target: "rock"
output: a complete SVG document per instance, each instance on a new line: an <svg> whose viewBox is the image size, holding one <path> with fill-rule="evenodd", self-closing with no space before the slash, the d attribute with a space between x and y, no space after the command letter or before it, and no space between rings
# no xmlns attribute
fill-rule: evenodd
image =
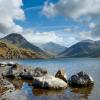
<svg viewBox="0 0 100 100"><path fill-rule="evenodd" d="M86 73L82 71L82 72L77 73L76 75L73 75L69 78L68 83L69 81L69 85L77 87L78 86L90 86L94 84L94 81L92 77Z"/></svg>
<svg viewBox="0 0 100 100"><path fill-rule="evenodd" d="M10 78L14 77L12 68L10 67L12 66L6 66L6 67L2 74L3 74L4 77Z"/></svg>
<svg viewBox="0 0 100 100"><path fill-rule="evenodd" d="M10 65L12 64L7 64L10 66L6 66L6 68L4 72L3 71L3 76L8 77L6 78L11 78L18 77L23 70L23 67L18 64L14 64Z"/></svg>
<svg viewBox="0 0 100 100"><path fill-rule="evenodd" d="M34 76L35 77L39 77L43 76L47 74L47 70L42 68L41 68L38 67L34 69L30 68L25 69L24 67L24 71L20 74L20 76L22 79L32 80Z"/></svg>
<svg viewBox="0 0 100 100"><path fill-rule="evenodd" d="M64 71L65 70L62 69L58 70L58 71L55 76L56 77L61 79L65 81L66 83L67 81L67 76Z"/></svg>
<svg viewBox="0 0 100 100"><path fill-rule="evenodd" d="M67 88L68 84L67 86L67 83L62 80L51 75L44 75L46 76L39 77L35 77L33 81L33 84L32 85L37 88L51 89L63 89Z"/></svg>
<svg viewBox="0 0 100 100"><path fill-rule="evenodd" d="M33 78L33 77L30 72L22 72L20 75L21 78L27 80L32 80Z"/></svg>
<svg viewBox="0 0 100 100"><path fill-rule="evenodd" d="M40 68L38 67L34 69L35 68L26 68L18 64L16 64L8 63L5 68L4 72L1 72L4 74L2 75L8 78L20 78L28 80L32 80L34 76L35 77L39 77L47 74L47 70L43 68Z"/></svg>
<svg viewBox="0 0 100 100"><path fill-rule="evenodd" d="M33 77L38 77L46 75L48 72L47 70L43 68L38 67L34 69Z"/></svg>
<svg viewBox="0 0 100 100"><path fill-rule="evenodd" d="M6 67L7 64L5 62L1 62L3 63L0 63L0 67Z"/></svg>
<svg viewBox="0 0 100 100"><path fill-rule="evenodd" d="M8 80L4 79L1 77L0 80L0 93L3 93L9 90L15 90L15 88L12 83L11 84Z"/></svg>

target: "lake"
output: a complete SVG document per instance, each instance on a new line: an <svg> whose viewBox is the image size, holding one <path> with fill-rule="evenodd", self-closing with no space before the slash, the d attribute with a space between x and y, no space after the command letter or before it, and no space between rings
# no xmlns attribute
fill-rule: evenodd
<svg viewBox="0 0 100 100"><path fill-rule="evenodd" d="M45 59L30 60L26 60L12 61L15 62L19 63L25 66L25 67L29 66L27 67L40 67L48 69L49 73L55 75L58 69L59 69L63 68L65 71L68 77L69 77L74 74L80 71L84 71L91 75L93 78L95 82L95 85L93 87L81 88L74 88L68 87L67 89L59 91L49 91L41 89L34 89L30 86L29 86L27 82L22 82L22 84L20 88L20 92L21 91L25 94L27 95L27 100L99 100L100 98L100 58L63 58L59 59L49 59L43 60ZM5 61L8 62L10 61Z"/></svg>

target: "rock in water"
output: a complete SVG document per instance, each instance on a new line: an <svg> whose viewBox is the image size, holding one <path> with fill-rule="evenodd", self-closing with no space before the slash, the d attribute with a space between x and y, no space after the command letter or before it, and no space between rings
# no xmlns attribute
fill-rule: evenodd
<svg viewBox="0 0 100 100"><path fill-rule="evenodd" d="M33 77L30 72L26 71L27 72L23 71L25 72L20 73L20 77L23 79L28 80L32 80L33 78Z"/></svg>
<svg viewBox="0 0 100 100"><path fill-rule="evenodd" d="M86 73L82 71L82 72L77 73L76 75L73 75L69 78L68 83L69 81L69 85L77 87L78 86L90 86L94 84L94 81L92 77Z"/></svg>
<svg viewBox="0 0 100 100"><path fill-rule="evenodd" d="M67 76L63 69L62 69L58 70L58 71L55 76L56 77L65 81L66 83L67 81Z"/></svg>
<svg viewBox="0 0 100 100"><path fill-rule="evenodd" d="M3 71L3 75L8 78L13 78L19 76L19 75L22 71L23 70L22 66L21 66L18 64L11 64L13 65L9 64L6 66L4 73ZM9 66L8 67L8 65L9 65Z"/></svg>
<svg viewBox="0 0 100 100"><path fill-rule="evenodd" d="M34 69L34 74L33 75L34 77L38 77L46 75L48 72L45 68L42 68L38 67Z"/></svg>
<svg viewBox="0 0 100 100"><path fill-rule="evenodd" d="M51 75L44 75L46 76L39 77L35 77L33 81L33 86L37 88L51 89L63 89L67 88L68 84L67 86L67 83L62 80Z"/></svg>

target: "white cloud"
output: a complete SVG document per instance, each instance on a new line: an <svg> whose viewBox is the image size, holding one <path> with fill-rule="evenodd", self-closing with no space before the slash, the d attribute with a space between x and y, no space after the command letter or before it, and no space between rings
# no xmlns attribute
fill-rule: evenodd
<svg viewBox="0 0 100 100"><path fill-rule="evenodd" d="M80 39L84 40L85 39L91 39L91 32L89 31L81 31L83 32L79 32L80 38Z"/></svg>
<svg viewBox="0 0 100 100"><path fill-rule="evenodd" d="M26 30L26 32L23 32L26 34L23 34L24 37L32 43L39 44L48 43L46 42L51 42L51 41L56 43L63 44L64 42L63 38L59 36L56 35L56 32L52 31L46 32L34 32L30 29L31 30Z"/></svg>
<svg viewBox="0 0 100 100"><path fill-rule="evenodd" d="M77 18L81 17L79 16L83 16L94 15L100 13L100 0L59 0L56 4L50 3L52 2L48 3L46 2L43 8L43 13L47 16L53 16L58 14L66 17Z"/></svg>
<svg viewBox="0 0 100 100"><path fill-rule="evenodd" d="M96 26L93 30L91 34L93 38L99 38L100 40L100 19L98 19L98 23L97 21Z"/></svg>
<svg viewBox="0 0 100 100"><path fill-rule="evenodd" d="M19 32L21 32L23 31L23 28L19 25L15 25L17 24L13 21L16 20L24 20L25 18L24 12L21 8L22 4L23 6L22 0L8 0L10 1L6 0L0 0L0 32L3 33Z"/></svg>
<svg viewBox="0 0 100 100"><path fill-rule="evenodd" d="M89 24L88 28L89 26L91 33L91 34L89 32L89 37L91 36L91 38L97 38L99 37L100 39L100 16L99 18L100 14L100 0L59 0L58 2L54 4L49 1L47 2L49 3L45 3L45 4L42 11L45 16L53 17L59 15L64 16L66 18L72 18L74 20L79 22L81 19L82 23L84 20L86 24ZM88 38L86 37L88 33L83 32L80 34L82 34L81 36L85 38ZM95 21L95 23L90 22L92 21ZM80 24L82 24L81 21ZM79 20L76 20L77 19Z"/></svg>
<svg viewBox="0 0 100 100"><path fill-rule="evenodd" d="M48 2L47 0L44 4L43 9L43 14L47 16L48 17L55 16L58 12L56 9L55 5L52 3L48 4Z"/></svg>
<svg viewBox="0 0 100 100"><path fill-rule="evenodd" d="M96 28L96 24L92 22L89 24L89 28L91 29L95 29Z"/></svg>
<svg viewBox="0 0 100 100"><path fill-rule="evenodd" d="M65 27L64 32L71 32L73 30L70 28L66 28Z"/></svg>

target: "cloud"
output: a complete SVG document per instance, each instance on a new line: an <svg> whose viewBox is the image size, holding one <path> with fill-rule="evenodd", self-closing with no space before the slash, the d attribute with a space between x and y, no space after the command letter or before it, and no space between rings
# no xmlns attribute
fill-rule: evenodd
<svg viewBox="0 0 100 100"><path fill-rule="evenodd" d="M44 4L43 11L44 15L48 16L51 17L49 16L54 16L58 14L66 17L70 17L75 19L76 18L80 18L78 17L83 16L94 15L100 13L100 0L60 0L55 4L47 2Z"/></svg>
<svg viewBox="0 0 100 100"><path fill-rule="evenodd" d="M47 0L44 4L43 9L43 11L42 11L44 15L46 15L48 18L52 16L52 17L56 15L57 15L58 11L56 9L55 4L51 3L50 2L49 4Z"/></svg>
<svg viewBox="0 0 100 100"><path fill-rule="evenodd" d="M35 32L30 29L26 30L23 35L23 36L32 43L35 44L33 43L37 44L41 44L49 42L51 42L51 41L56 43L63 44L64 42L63 38L59 36L56 35L56 32L52 31L46 32Z"/></svg>
<svg viewBox="0 0 100 100"><path fill-rule="evenodd" d="M60 15L60 16L64 16L66 18L72 18L74 20L79 22L81 20L80 24L85 21L86 24L84 25L89 24L88 28L90 29L88 30L92 32L89 32L89 38L91 35L91 38L97 38L99 37L100 39L100 16L99 18L100 14L100 0L60 0L56 3L55 4L49 1L45 3L43 8L42 13L46 16L50 18L50 17L54 17ZM82 37L87 38L86 35L87 37L88 32L83 32L81 33L80 33ZM95 23L94 23L91 21L95 21ZM86 31L85 28L84 30Z"/></svg>
<svg viewBox="0 0 100 100"><path fill-rule="evenodd" d="M83 32L79 32L80 38L80 39L84 40L87 39L91 39L91 32L89 31L81 31Z"/></svg>
<svg viewBox="0 0 100 100"><path fill-rule="evenodd" d="M66 28L65 27L64 32L71 32L73 30L70 28Z"/></svg>
<svg viewBox="0 0 100 100"><path fill-rule="evenodd" d="M22 0L8 0L10 1L6 0L0 0L0 32L3 33L19 32L21 32L23 31L23 28L21 26L16 24L15 21L16 20L24 20L25 18L24 12L21 7L22 6L23 6Z"/></svg>
<svg viewBox="0 0 100 100"><path fill-rule="evenodd" d="M89 24L89 28L91 29L95 29L96 28L96 24L92 22Z"/></svg>
<svg viewBox="0 0 100 100"><path fill-rule="evenodd" d="M99 38L100 40L100 18L96 24L95 30L94 28L92 32L91 31L91 35L93 38L97 38L98 39Z"/></svg>
<svg viewBox="0 0 100 100"><path fill-rule="evenodd" d="M25 9L25 11L34 10L38 10L42 9L43 6L33 6L35 7L30 7Z"/></svg>

